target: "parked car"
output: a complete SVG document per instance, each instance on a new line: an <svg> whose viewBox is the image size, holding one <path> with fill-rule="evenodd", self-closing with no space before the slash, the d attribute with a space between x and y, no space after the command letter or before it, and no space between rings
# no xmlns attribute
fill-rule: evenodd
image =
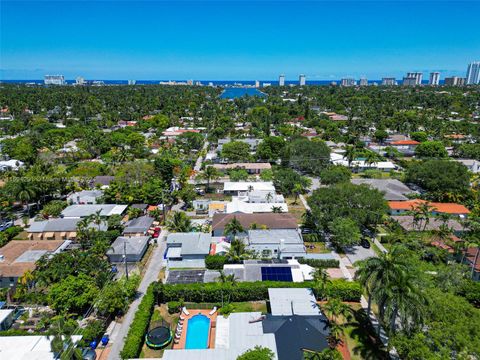
<svg viewBox="0 0 480 360"><path fill-rule="evenodd" d="M2 220L4 219L0 220L0 231L3 231L13 226L14 224L13 220Z"/></svg>
<svg viewBox="0 0 480 360"><path fill-rule="evenodd" d="M369 241L365 238L361 240L360 245L364 248L369 249L371 246Z"/></svg>
<svg viewBox="0 0 480 360"><path fill-rule="evenodd" d="M159 227L155 227L154 232L152 236L154 238L158 238L160 234L161 230L161 228Z"/></svg>
<svg viewBox="0 0 480 360"><path fill-rule="evenodd" d="M96 360L97 356L96 357L96 352L90 348L85 348L83 349L82 350L82 356L83 360Z"/></svg>

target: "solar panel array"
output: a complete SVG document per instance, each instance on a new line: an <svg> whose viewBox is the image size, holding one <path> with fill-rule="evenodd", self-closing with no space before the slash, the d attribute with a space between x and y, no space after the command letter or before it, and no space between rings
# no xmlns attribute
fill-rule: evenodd
<svg viewBox="0 0 480 360"><path fill-rule="evenodd" d="M278 281L291 282L293 281L291 269L290 267L261 267L262 279L262 281Z"/></svg>

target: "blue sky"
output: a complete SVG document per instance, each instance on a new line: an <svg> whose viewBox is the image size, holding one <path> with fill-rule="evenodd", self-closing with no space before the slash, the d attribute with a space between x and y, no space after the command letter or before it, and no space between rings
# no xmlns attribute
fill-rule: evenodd
<svg viewBox="0 0 480 360"><path fill-rule="evenodd" d="M464 75L468 61L480 60L480 1L295 1L123 1L0 1L0 79L41 79L46 73L60 73L70 80L80 75L88 79L203 79L220 80L276 79L280 73L285 73L287 79L296 79L299 73L305 73L308 79L337 79L348 76L378 79L384 76L400 77L407 71L441 71L443 75Z"/></svg>

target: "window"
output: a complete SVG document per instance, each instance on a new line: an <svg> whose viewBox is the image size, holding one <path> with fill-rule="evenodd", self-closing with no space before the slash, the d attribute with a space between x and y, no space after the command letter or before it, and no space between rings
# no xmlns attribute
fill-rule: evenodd
<svg viewBox="0 0 480 360"><path fill-rule="evenodd" d="M270 257L272 253L271 250L267 249L266 250L262 250L262 257Z"/></svg>

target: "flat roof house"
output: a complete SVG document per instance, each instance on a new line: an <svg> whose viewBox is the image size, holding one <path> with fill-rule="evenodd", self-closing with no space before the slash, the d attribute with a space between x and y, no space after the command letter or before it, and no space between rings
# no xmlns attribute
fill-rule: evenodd
<svg viewBox="0 0 480 360"><path fill-rule="evenodd" d="M217 151L220 152L222 151L224 145L227 143L234 141L239 141L248 144L251 152L255 152L258 146L263 140L263 139L250 138L246 138L232 139L226 138L224 139L219 139L218 142Z"/></svg>
<svg viewBox="0 0 480 360"><path fill-rule="evenodd" d="M25 336L0 336L0 353L2 359L29 360L53 360L57 358L51 350L51 343L54 337L35 335L29 335ZM72 335L71 339L74 344L76 344L82 339L82 335Z"/></svg>
<svg viewBox="0 0 480 360"><path fill-rule="evenodd" d="M191 232L187 233L172 233L167 236L167 246L166 257L168 261L168 265L171 267L205 267L204 259L210 253L210 245L212 241L212 237L211 234L196 232Z"/></svg>
<svg viewBox="0 0 480 360"><path fill-rule="evenodd" d="M257 253L262 258L273 258L286 259L303 258L306 254L306 250L300 232L296 229L270 229L268 230L248 230L248 236L244 240L247 244L248 249Z"/></svg>
<svg viewBox="0 0 480 360"><path fill-rule="evenodd" d="M214 168L221 172L225 173L231 170L243 169L245 170L250 174L259 174L266 170L270 170L271 168L271 164L269 163L232 163L228 164L216 164L212 165Z"/></svg>
<svg viewBox="0 0 480 360"><path fill-rule="evenodd" d="M29 240L74 240L77 235L77 229L78 223L83 219L79 218L59 218L55 219L51 219L43 221L34 221L27 230ZM92 223L88 227L94 228L100 231L106 231L108 228L107 222L103 222L98 225Z"/></svg>
<svg viewBox="0 0 480 360"><path fill-rule="evenodd" d="M248 195L248 192L255 191L269 191L275 193L275 188L272 182L224 182L224 194L236 196L244 196Z"/></svg>
<svg viewBox="0 0 480 360"><path fill-rule="evenodd" d="M67 202L70 204L95 204L97 203L97 199L103 196L103 191L99 190L82 190L82 191L71 193L67 198Z"/></svg>
<svg viewBox="0 0 480 360"><path fill-rule="evenodd" d="M122 215L125 211L129 205L105 204L87 204L85 205L73 205L69 206L62 211L61 216L65 218L82 218L87 217L94 214L98 211L100 211L100 215L108 217L114 215Z"/></svg>
<svg viewBox="0 0 480 360"><path fill-rule="evenodd" d="M0 287L3 288L15 287L18 279L27 271L33 271L36 267L36 261L46 254L55 254L64 250L71 242L69 241L56 240L48 241L36 241L12 240L0 249Z"/></svg>
<svg viewBox="0 0 480 360"><path fill-rule="evenodd" d="M140 217L132 219L127 222L123 231L123 235L128 236L139 236L146 235L148 231L152 226L155 219L149 216L140 216Z"/></svg>
<svg viewBox="0 0 480 360"><path fill-rule="evenodd" d="M418 199L406 201L389 201L388 204L390 208L390 215L400 215L410 211L414 210L420 206L420 205L428 203L428 204L432 209L431 214L436 215L442 213L450 214L456 216L463 218L467 216L470 212L466 207L460 204L454 203L446 203L428 202L424 200Z"/></svg>
<svg viewBox="0 0 480 360"><path fill-rule="evenodd" d="M409 200L406 195L415 193L403 183L396 179L365 179L358 178L350 180L353 184L358 185L365 184L384 193L384 198L388 201L404 201Z"/></svg>
<svg viewBox="0 0 480 360"><path fill-rule="evenodd" d="M126 254L127 262L136 262L141 261L148 247L150 236L134 236L132 237L120 236L112 243L111 248L107 252L107 256L110 262L115 263L119 263L125 261L123 256Z"/></svg>
<svg viewBox="0 0 480 360"><path fill-rule="evenodd" d="M249 229L254 225L260 229L298 229L297 219L293 215L286 213L269 213L247 214L240 213L230 214L213 214L212 227L213 236L217 237L226 235L224 233L225 227L233 218L237 219L245 230ZM246 233L242 234L246 236Z"/></svg>

